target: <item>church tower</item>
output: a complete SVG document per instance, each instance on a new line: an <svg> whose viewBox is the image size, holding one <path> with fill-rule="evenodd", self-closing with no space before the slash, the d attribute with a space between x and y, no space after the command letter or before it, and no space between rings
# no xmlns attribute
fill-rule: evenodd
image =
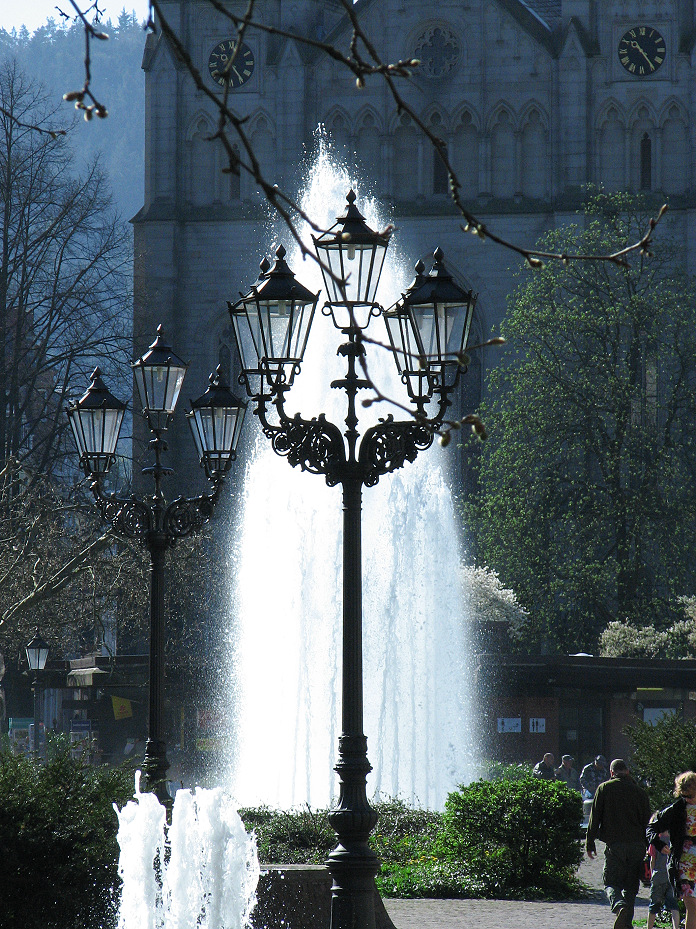
<svg viewBox="0 0 696 929"><path fill-rule="evenodd" d="M670 200L672 232L685 244L685 267L694 271L694 226L693 0L444 0L435 7L420 0L358 0L353 9L385 62L416 57L422 63L409 80L396 81L402 96L447 146L467 203L488 226L515 243L532 244L546 231L575 217L586 184L650 192ZM243 118L265 177L294 193L317 125L322 123L339 151L370 179L369 186L391 209L402 251L416 261L441 245L451 269L479 294L473 339L487 338L500 323L518 263L512 254L465 234L448 198L447 178L435 153L406 114L399 114L380 77L369 78L361 90L345 66L291 37L302 34L349 50L352 26L335 0L259 0L254 10L263 26L276 26L282 35L248 28L230 91L230 107ZM255 278L267 244L268 212L249 175L224 173L224 151L215 140L216 115L207 94L196 90L184 63L161 33L149 37L142 64L146 72L146 200L135 220L135 350L140 353L161 322L170 342L193 361L187 390L202 392L208 372L221 362L231 373L233 363L226 303ZM163 9L210 93L223 93L215 77L234 32L205 0L164 0ZM465 380L463 403L475 406L483 390L485 369L500 357L493 351L476 360ZM228 4L240 16L246 7L241 2Z"/></svg>

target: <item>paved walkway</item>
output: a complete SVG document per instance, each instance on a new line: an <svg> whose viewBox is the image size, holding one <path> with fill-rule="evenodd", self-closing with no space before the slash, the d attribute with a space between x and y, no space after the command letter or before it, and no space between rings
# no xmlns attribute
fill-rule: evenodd
<svg viewBox="0 0 696 929"><path fill-rule="evenodd" d="M410 900L384 899L385 906L397 929L507 929L557 929L611 929L614 919L602 890L603 845L598 843L599 854L594 861L584 858L579 873L580 878L596 892L594 897L584 901L552 903L478 900ZM636 903L635 921L647 921L649 889L641 887Z"/></svg>

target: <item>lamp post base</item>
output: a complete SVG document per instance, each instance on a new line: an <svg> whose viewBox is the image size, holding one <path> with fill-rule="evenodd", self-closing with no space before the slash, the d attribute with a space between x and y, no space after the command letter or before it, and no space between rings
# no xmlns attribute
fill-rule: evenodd
<svg viewBox="0 0 696 929"><path fill-rule="evenodd" d="M144 784L146 791L154 793L162 805L166 807L170 816L172 805L172 799L167 789L167 772L169 764L166 754L166 743L161 740L147 739L143 764Z"/></svg>
<svg viewBox="0 0 696 929"><path fill-rule="evenodd" d="M375 901L375 877L379 869L379 862L375 854L362 854L338 846L329 856L327 866L333 880L331 891L331 910L330 925L331 929L375 929L376 924Z"/></svg>
<svg viewBox="0 0 696 929"><path fill-rule="evenodd" d="M331 929L375 929L375 877L379 870L379 858L369 845L369 837L378 820L378 814L370 805L366 795L366 777L371 768L367 758L367 738L363 735L342 735L339 739L339 759L335 768L340 780L339 802L336 808L329 813L329 821L336 833L338 844L328 857L327 866L332 878Z"/></svg>

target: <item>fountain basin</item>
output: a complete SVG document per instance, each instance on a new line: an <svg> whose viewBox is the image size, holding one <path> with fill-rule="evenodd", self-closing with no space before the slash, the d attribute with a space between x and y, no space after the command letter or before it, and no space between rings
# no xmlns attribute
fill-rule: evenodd
<svg viewBox="0 0 696 929"><path fill-rule="evenodd" d="M332 881L328 869L322 865L290 864L261 864L261 872L257 888L257 903L252 913L251 922L253 929L328 929L330 922ZM375 917L376 929L395 929L387 913L379 893L375 887Z"/></svg>

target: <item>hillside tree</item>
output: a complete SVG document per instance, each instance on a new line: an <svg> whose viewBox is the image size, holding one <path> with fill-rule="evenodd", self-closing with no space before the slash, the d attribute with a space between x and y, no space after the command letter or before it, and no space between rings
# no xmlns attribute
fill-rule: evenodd
<svg viewBox="0 0 696 929"><path fill-rule="evenodd" d="M73 172L70 150L64 137L35 132L25 124L52 119L45 92L9 60L0 69L0 337L4 350L0 358L0 648L7 656L16 654L39 619L51 644L52 629L62 642L66 625L73 630L72 642L79 641L87 603L97 603L114 584L124 566L117 557L124 547L100 525L84 492L75 493L75 451L65 412L67 401L82 392L96 363L115 373L128 370L130 354L129 234L112 211L107 181L96 161L80 176ZM79 585L68 598L66 590L80 576L84 582L96 571L112 572L112 581L101 579L98 598L78 597Z"/></svg>

